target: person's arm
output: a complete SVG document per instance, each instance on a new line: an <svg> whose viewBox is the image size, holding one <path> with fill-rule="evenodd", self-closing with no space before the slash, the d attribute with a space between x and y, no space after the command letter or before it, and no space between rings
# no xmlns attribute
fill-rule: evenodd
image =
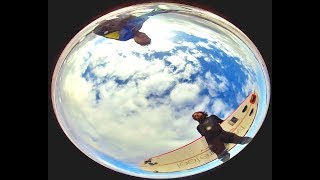
<svg viewBox="0 0 320 180"><path fill-rule="evenodd" d="M203 136L207 135L206 134L206 131L204 130L202 126L198 125L197 128L198 132Z"/></svg>
<svg viewBox="0 0 320 180"><path fill-rule="evenodd" d="M218 122L220 124L224 121L215 115L211 115L209 118L213 120Z"/></svg>

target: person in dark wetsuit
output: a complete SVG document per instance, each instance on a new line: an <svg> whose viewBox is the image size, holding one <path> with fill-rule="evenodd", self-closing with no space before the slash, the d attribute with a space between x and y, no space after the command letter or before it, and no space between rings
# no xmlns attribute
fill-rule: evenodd
<svg viewBox="0 0 320 180"><path fill-rule="evenodd" d="M192 116L193 119L199 122L199 124L197 127L198 132L203 136L204 136L208 144L211 151L217 154L218 158L224 162L230 159L230 155L225 146L224 143L246 144L246 143L250 142L252 138L248 137L241 137L234 133L228 132L224 130L223 129L220 125L223 121L218 117L215 115L210 115L209 118L207 113L203 111L197 111L199 112L195 112Z"/></svg>
<svg viewBox="0 0 320 180"><path fill-rule="evenodd" d="M151 39L144 33L139 31L142 27L143 23L152 16L158 14L172 12L176 11L174 10L168 10L157 8L150 12L140 16L126 15L121 15L117 18L109 20L106 20L100 23L93 31L96 34L107 38L114 39L121 41L126 41L133 38L135 42L141 45L147 45L151 43Z"/></svg>

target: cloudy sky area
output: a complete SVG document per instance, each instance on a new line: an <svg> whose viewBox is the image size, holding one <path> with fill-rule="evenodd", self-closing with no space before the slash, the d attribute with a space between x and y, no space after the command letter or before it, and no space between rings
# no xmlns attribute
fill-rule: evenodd
<svg viewBox="0 0 320 180"><path fill-rule="evenodd" d="M141 46L135 43L132 39L124 42L108 39L90 34L73 50L67 58L60 72L62 78L58 81L59 103L62 115L67 122L70 133L77 138L79 142L83 141L88 146L109 157L131 164L136 164L145 159L180 147L200 137L196 129L198 123L191 119L192 112L204 110L211 114L215 114L224 119L237 108L237 107L253 89L260 91L256 77L259 72L259 65L256 61L254 55L236 37L217 26L204 22L199 19L192 19L183 15L163 14L152 17L144 23L141 31L146 33L153 40L149 46Z"/></svg>

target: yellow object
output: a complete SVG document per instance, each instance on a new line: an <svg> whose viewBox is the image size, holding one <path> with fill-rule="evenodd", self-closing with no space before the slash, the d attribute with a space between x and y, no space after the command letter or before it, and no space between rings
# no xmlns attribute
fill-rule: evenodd
<svg viewBox="0 0 320 180"><path fill-rule="evenodd" d="M109 33L105 35L105 37L113 39L119 39L119 31L114 31L116 32Z"/></svg>

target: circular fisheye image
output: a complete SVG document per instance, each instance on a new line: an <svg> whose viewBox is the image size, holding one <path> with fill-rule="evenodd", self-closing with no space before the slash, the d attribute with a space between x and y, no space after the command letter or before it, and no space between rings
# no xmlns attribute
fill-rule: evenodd
<svg viewBox="0 0 320 180"><path fill-rule="evenodd" d="M265 63L257 48L247 36L228 21L212 13L193 6L173 3L147 3L127 7L111 12L93 21L72 38L61 54L54 70L51 87L52 102L55 114L62 129L71 142L87 156L105 167L127 175L146 178L175 178L193 175L212 169L228 161L242 151L257 134L266 116L270 99L270 80Z"/></svg>

